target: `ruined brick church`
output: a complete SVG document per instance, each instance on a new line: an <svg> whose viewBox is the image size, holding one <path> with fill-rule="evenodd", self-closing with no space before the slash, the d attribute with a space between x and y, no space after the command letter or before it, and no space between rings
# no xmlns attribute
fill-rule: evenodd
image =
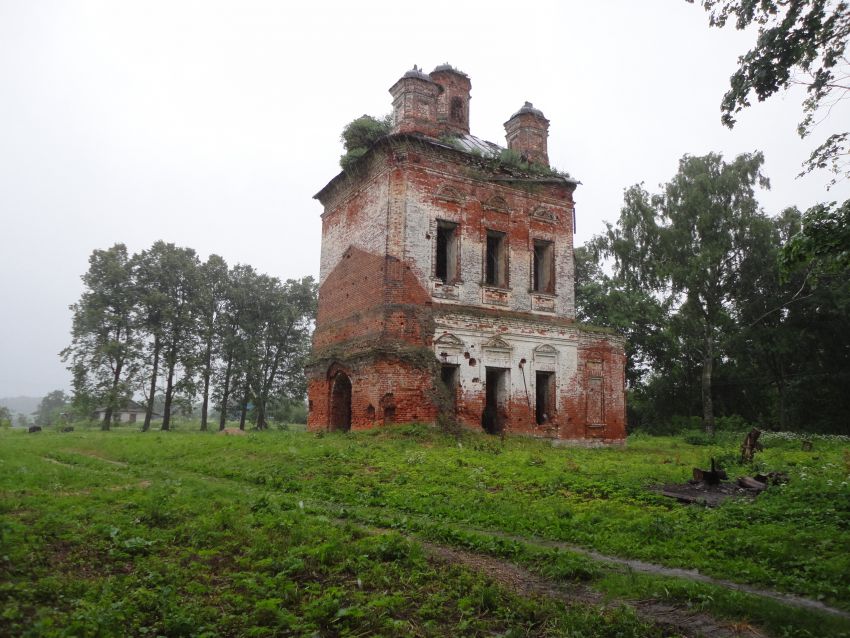
<svg viewBox="0 0 850 638"><path fill-rule="evenodd" d="M318 314L308 372L309 430L371 429L389 423L452 419L469 428L572 440L619 441L625 437L624 340L575 322L573 236L575 225L574 192L579 182L549 169L547 146L549 121L528 102L506 121L506 149L469 134L470 77L446 64L428 74L414 67L391 87L394 124L390 134L376 142L354 167L335 176L315 197L324 205Z"/></svg>

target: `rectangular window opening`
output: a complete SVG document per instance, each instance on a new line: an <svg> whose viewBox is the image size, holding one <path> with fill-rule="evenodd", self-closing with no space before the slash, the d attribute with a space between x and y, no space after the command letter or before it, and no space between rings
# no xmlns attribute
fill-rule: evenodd
<svg viewBox="0 0 850 638"><path fill-rule="evenodd" d="M544 425L552 420L553 410L554 382L554 372L543 372L537 371L535 378L536 401L535 410L535 416L537 425Z"/></svg>
<svg viewBox="0 0 850 638"><path fill-rule="evenodd" d="M435 266L435 277L446 283L453 283L457 278L457 225L449 222L438 221L437 230L436 255Z"/></svg>
<svg viewBox="0 0 850 638"><path fill-rule="evenodd" d="M506 234L495 231L487 231L487 236L485 262L485 283L489 285L505 288L507 287L507 263Z"/></svg>
<svg viewBox="0 0 850 638"><path fill-rule="evenodd" d="M532 286L533 291L550 294L554 293L554 250L553 243L549 241L535 240L534 245L533 263Z"/></svg>
<svg viewBox="0 0 850 638"><path fill-rule="evenodd" d="M457 394L459 367L458 365L443 364L441 367L441 380L446 390L451 403L450 407L453 415L457 409Z"/></svg>

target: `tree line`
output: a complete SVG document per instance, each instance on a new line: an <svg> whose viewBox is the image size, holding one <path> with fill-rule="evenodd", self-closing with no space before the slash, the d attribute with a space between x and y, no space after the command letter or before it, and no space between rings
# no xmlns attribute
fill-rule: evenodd
<svg viewBox="0 0 850 638"><path fill-rule="evenodd" d="M804 213L792 207L770 218L757 205L754 188L767 185L759 152L726 162L718 155L682 158L677 174L658 193L650 194L642 184L627 188L619 220L576 252L576 297L578 318L616 328L627 336L630 425L663 429L698 413L707 432L714 432L716 415L787 428L850 433L846 416L850 407L850 201L818 204ZM850 29L850 6L846 1L696 0L708 13L710 27L755 30L755 43L740 58L721 103L721 122L733 129L739 112L795 85L807 90L797 131L802 139L814 134L850 91L850 58L846 55ZM850 178L850 132L838 129L827 135L804 162L800 176L817 170L833 174L827 188ZM612 264L611 273L604 273L600 259Z"/></svg>
<svg viewBox="0 0 850 638"><path fill-rule="evenodd" d="M91 415L96 408L104 407L103 429L110 429L115 413L133 396L144 396L145 415L142 430L149 430L154 416L155 401L161 397L161 429L169 430L176 410L200 399L200 428L206 431L212 410L218 412L218 428L223 429L229 417L237 418L243 429L250 414L257 428L267 428L270 409L282 402L303 400L306 388L303 367L309 348L316 307L317 286L311 277L283 282L240 263L230 268L223 258L213 254L203 263L193 249L159 241L146 250L130 256L124 243L91 253L88 270L82 277L85 289L78 302L72 305L72 342L61 354L73 376L73 402L78 412Z"/></svg>
<svg viewBox="0 0 850 638"><path fill-rule="evenodd" d="M718 154L682 158L677 174L655 194L649 193L641 183L626 190L619 220L576 251L576 301L578 319L618 329L627 337L630 425L656 430L681 425L682 417L698 414L706 431L714 432L716 415L741 419L766 426L847 433L850 404L850 202L818 205L803 213L791 207L771 218L759 208L754 189L769 186L762 172L763 156L756 153L743 155L728 163ZM608 262L610 273L599 265Z"/></svg>

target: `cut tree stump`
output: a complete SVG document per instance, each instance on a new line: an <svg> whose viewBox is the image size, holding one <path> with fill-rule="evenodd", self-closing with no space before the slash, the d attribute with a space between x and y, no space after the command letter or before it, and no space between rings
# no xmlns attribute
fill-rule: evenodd
<svg viewBox="0 0 850 638"><path fill-rule="evenodd" d="M760 430L753 428L746 436L741 447L741 463L752 463L756 451L761 450L762 446L758 442L761 432Z"/></svg>

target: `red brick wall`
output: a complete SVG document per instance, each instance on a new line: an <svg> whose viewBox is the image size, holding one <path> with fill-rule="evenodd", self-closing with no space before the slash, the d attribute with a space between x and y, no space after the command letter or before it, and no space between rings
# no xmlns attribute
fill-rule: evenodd
<svg viewBox="0 0 850 638"><path fill-rule="evenodd" d="M548 122L545 118L529 113L521 113L514 116L505 124L508 148L528 157L530 161L548 166Z"/></svg>
<svg viewBox="0 0 850 638"><path fill-rule="evenodd" d="M625 353L619 341L614 342L605 336L591 333L582 333L579 346L579 363L576 375L578 395L574 409L578 422L584 424L582 437L605 440L622 439L626 437L625 418ZM598 374L591 366L601 369L602 389L602 406L603 422L601 426L588 422L588 402L590 398L588 391L590 377Z"/></svg>
<svg viewBox="0 0 850 638"><path fill-rule="evenodd" d="M326 206L323 242L337 242L327 253L338 260L322 280L308 393L311 406L307 424L311 430L324 429L330 421L331 376L340 369L352 380L352 429L376 428L385 422L434 421L438 412L432 400L435 379L428 358L435 330L429 219L438 218L459 223L465 250L460 273L478 299L451 306L463 314L464 303L481 312L481 264L468 256L482 251L487 229L505 231L510 246L512 306L489 309L496 314L515 314L528 323L519 334L557 334L578 346L577 368L572 378L557 378L556 406L550 422L540 427L535 422L533 390L528 398L514 392L507 406L508 432L561 438L619 440L625 436L624 357L621 340L576 329L572 319L572 245L573 185L561 182L541 183L526 189L480 179L456 152L401 138L392 144L372 151L383 156L369 160L379 173L363 177L363 182L338 180L323 191ZM532 315L527 288L534 239L554 240L561 251L556 281L559 303L557 316ZM465 426L480 431L485 399L482 380L459 388L457 419ZM594 364L601 368L602 418L588 424L588 371ZM357 231L360 244L340 248ZM448 185L458 194L457 202L444 196ZM555 219L534 216L540 206ZM521 374L516 361L511 362L511 375ZM476 315L469 313L467 327L476 323Z"/></svg>
<svg viewBox="0 0 850 638"><path fill-rule="evenodd" d="M351 430L371 429L388 423L431 422L436 421L437 411L431 400L434 379L430 371L420 369L401 361L365 359L347 366L333 366L331 372L341 371L349 376L352 384L351 412L352 416ZM331 383L329 377L314 378L309 381L308 391L310 409L308 415L308 430L313 431L327 430L330 414Z"/></svg>
<svg viewBox="0 0 850 638"><path fill-rule="evenodd" d="M445 133L452 134L470 133L469 116L469 107L471 83L467 76L452 70L435 71L430 74L431 79L443 88L437 98L437 119ZM453 109L453 100L455 108Z"/></svg>

